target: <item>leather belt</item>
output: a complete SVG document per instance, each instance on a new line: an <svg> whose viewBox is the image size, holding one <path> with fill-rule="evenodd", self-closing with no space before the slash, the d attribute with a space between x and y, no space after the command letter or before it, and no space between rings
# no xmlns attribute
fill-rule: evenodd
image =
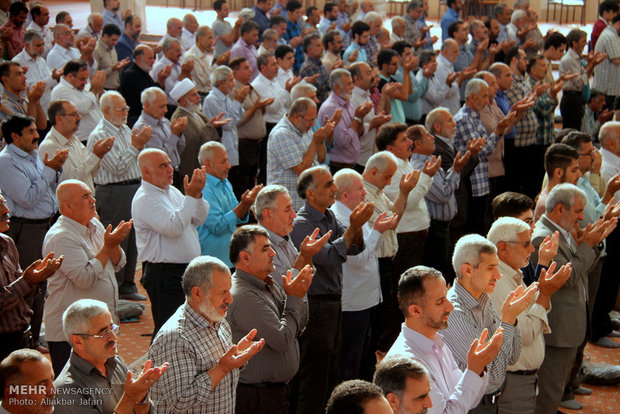
<svg viewBox="0 0 620 414"><path fill-rule="evenodd" d="M140 179L135 179L131 180L126 180L112 183L104 184L96 184L99 186L123 186L134 185L138 185L142 182L141 181Z"/></svg>
<svg viewBox="0 0 620 414"><path fill-rule="evenodd" d="M507 371L512 374L525 376L536 375L538 370L539 369L536 369L532 370L525 370L511 371Z"/></svg>
<svg viewBox="0 0 620 414"><path fill-rule="evenodd" d="M51 224L56 218L56 216L52 216L47 218L41 219L33 219L10 216L10 221L15 223L30 224Z"/></svg>

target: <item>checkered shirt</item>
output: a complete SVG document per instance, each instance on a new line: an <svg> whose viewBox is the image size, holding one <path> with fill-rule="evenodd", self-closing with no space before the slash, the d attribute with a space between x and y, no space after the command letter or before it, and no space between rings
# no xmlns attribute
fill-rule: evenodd
<svg viewBox="0 0 620 414"><path fill-rule="evenodd" d="M516 125L515 146L522 147L532 145L536 143L537 137L536 132L539 125L533 110L529 110ZM506 90L505 93L511 106L526 96L531 90L524 77L513 73L513 81L510 89Z"/></svg>
<svg viewBox="0 0 620 414"><path fill-rule="evenodd" d="M320 60L317 60L307 55L299 71L299 76L303 78L312 76L316 74L320 74L313 84L317 89L317 97L321 103L326 100L330 92L329 83L329 75L327 71Z"/></svg>
<svg viewBox="0 0 620 414"><path fill-rule="evenodd" d="M413 46L416 40L420 39L422 36L421 32L417 24L416 20L413 19L407 14L403 17L405 22L406 27L404 35L404 39Z"/></svg>
<svg viewBox="0 0 620 414"><path fill-rule="evenodd" d="M552 98L546 91L536 101L533 110L538 123L536 131L536 145L549 145L553 139L554 129L554 112L558 102L557 100ZM526 79L526 84L531 90L537 82L537 81L528 75Z"/></svg>

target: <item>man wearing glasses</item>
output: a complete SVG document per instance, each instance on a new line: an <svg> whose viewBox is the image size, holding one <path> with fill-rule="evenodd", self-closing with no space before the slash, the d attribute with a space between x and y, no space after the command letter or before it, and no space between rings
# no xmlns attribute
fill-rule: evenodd
<svg viewBox="0 0 620 414"><path fill-rule="evenodd" d="M131 204L133 197L140 185L141 176L137 161L139 153L152 136L152 128L148 125L132 132L126 124L129 109L124 98L117 91L108 91L101 96L100 103L103 116L87 140L87 149L92 152L97 142L113 136L115 143L112 148L101 160L100 167L94 178L99 203L97 207L99 218L105 227L109 224L116 226L123 220L127 221L131 219ZM127 238L122 242L121 247L127 255L127 264L116 276L118 287L119 299L146 300L146 296L138 294L134 279L137 257L137 250L135 240L135 232L132 230Z"/></svg>
<svg viewBox="0 0 620 414"><path fill-rule="evenodd" d="M126 414L132 413L141 414L150 412L151 402L148 396L149 389L166 371L168 364L165 363L158 367L151 368L151 361L147 361L140 375L129 376L127 366L122 358L117 355L117 341L120 327L112 322L112 315L107 305L101 301L90 299L80 299L69 306L62 316L62 328L72 347L69 362L64 367L54 383L57 389L55 396L55 413L65 414L70 413L96 412Z"/></svg>
<svg viewBox="0 0 620 414"><path fill-rule="evenodd" d="M56 375L60 373L70 355L71 347L63 333L62 326L63 311L75 301L81 298L90 298L103 301L111 311L115 323L119 323L116 309L118 301L117 282L114 274L124 267L126 262L125 254L119 244L127 238L132 227L132 221L126 222L122 221L113 231L111 224L106 229L96 217L95 200L89 187L81 181L70 179L60 184L56 192L61 216L48 232L43 243L43 255L53 252L65 258L60 268L48 281L48 289L49 295L44 308L44 319L46 323L46 338L49 345L53 368Z"/></svg>

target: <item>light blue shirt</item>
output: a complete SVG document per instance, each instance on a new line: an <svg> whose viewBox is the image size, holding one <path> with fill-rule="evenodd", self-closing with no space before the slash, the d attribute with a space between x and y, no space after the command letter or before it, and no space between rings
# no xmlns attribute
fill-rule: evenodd
<svg viewBox="0 0 620 414"><path fill-rule="evenodd" d="M104 9L102 13L103 21L103 25L112 24L116 25L120 30L122 35L122 33L124 33L125 26L123 21L121 17L118 13L113 13L109 10L108 9Z"/></svg>
<svg viewBox="0 0 620 414"><path fill-rule="evenodd" d="M448 28L451 23L460 19L458 12L451 8L448 8L444 14L441 19L440 24L442 31L442 43L449 38L448 33Z"/></svg>
<svg viewBox="0 0 620 414"><path fill-rule="evenodd" d="M358 50L358 54L356 62L363 62L370 63L366 52L362 46L360 46L354 42L352 42L346 49L343 56L343 60L348 63L348 57L356 50Z"/></svg>
<svg viewBox="0 0 620 414"><path fill-rule="evenodd" d="M578 179L577 186L585 192L587 199L587 205L584 206L584 220L582 221L582 225L592 224L602 216L606 207L606 204L602 202L601 198L597 192L592 186L590 182L589 176L583 176Z"/></svg>
<svg viewBox="0 0 620 414"><path fill-rule="evenodd" d="M408 95L408 101L402 101L402 105L406 119L418 121L422 118L422 100L428 88L428 78L423 76L423 70L418 70L419 75L417 76L410 72L410 75L412 87L412 93ZM398 82L403 83L404 77L404 71L401 65L393 76Z"/></svg>
<svg viewBox="0 0 620 414"><path fill-rule="evenodd" d="M8 144L0 153L0 188L11 212L12 216L31 219L41 219L48 218L55 214L58 210L55 193L60 177L60 173L44 165L38 154L37 150L27 153L13 144ZM50 158L55 155L51 153Z"/></svg>
<svg viewBox="0 0 620 414"><path fill-rule="evenodd" d="M203 102L203 114L212 119L223 112L225 118L230 118L232 121L222 127L222 143L225 147L228 155L231 166L239 166L239 161L237 123L243 118L244 111L241 103L235 100L232 100L222 93L217 87L213 87Z"/></svg>
<svg viewBox="0 0 620 414"><path fill-rule="evenodd" d="M219 258L231 269L233 266L229 259L229 246L232 235L239 224L248 222L249 212L243 219L239 219L233 211L238 202L234 194L232 186L227 179L222 180L207 173L206 178L206 184L202 190L203 198L209 203L210 207L208 215L204 223L197 228L201 249L201 254L213 256Z"/></svg>

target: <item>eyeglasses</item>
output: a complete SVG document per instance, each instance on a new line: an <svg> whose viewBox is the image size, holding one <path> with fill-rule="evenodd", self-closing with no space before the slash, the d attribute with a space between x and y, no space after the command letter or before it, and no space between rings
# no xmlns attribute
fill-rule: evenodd
<svg viewBox="0 0 620 414"><path fill-rule="evenodd" d="M518 244L522 246L523 248L527 248L531 246L532 245L531 240L530 240L526 242L522 242L508 241L505 243L514 244Z"/></svg>
<svg viewBox="0 0 620 414"><path fill-rule="evenodd" d="M112 108L113 110L121 112L128 112L130 109L130 107L128 106L121 108Z"/></svg>
<svg viewBox="0 0 620 414"><path fill-rule="evenodd" d="M68 114L66 113L61 116L72 117L77 117L81 114L79 112L76 112L72 113L68 113Z"/></svg>
<svg viewBox="0 0 620 414"><path fill-rule="evenodd" d="M579 153L580 158L582 156L591 156L595 153L596 149L594 148L593 147L590 151L583 153Z"/></svg>
<svg viewBox="0 0 620 414"><path fill-rule="evenodd" d="M111 335L113 333L114 335L118 335L120 330L120 326L115 324L112 324L112 328L109 330L100 335L88 334L77 334L77 335L96 338L99 339L105 339Z"/></svg>

